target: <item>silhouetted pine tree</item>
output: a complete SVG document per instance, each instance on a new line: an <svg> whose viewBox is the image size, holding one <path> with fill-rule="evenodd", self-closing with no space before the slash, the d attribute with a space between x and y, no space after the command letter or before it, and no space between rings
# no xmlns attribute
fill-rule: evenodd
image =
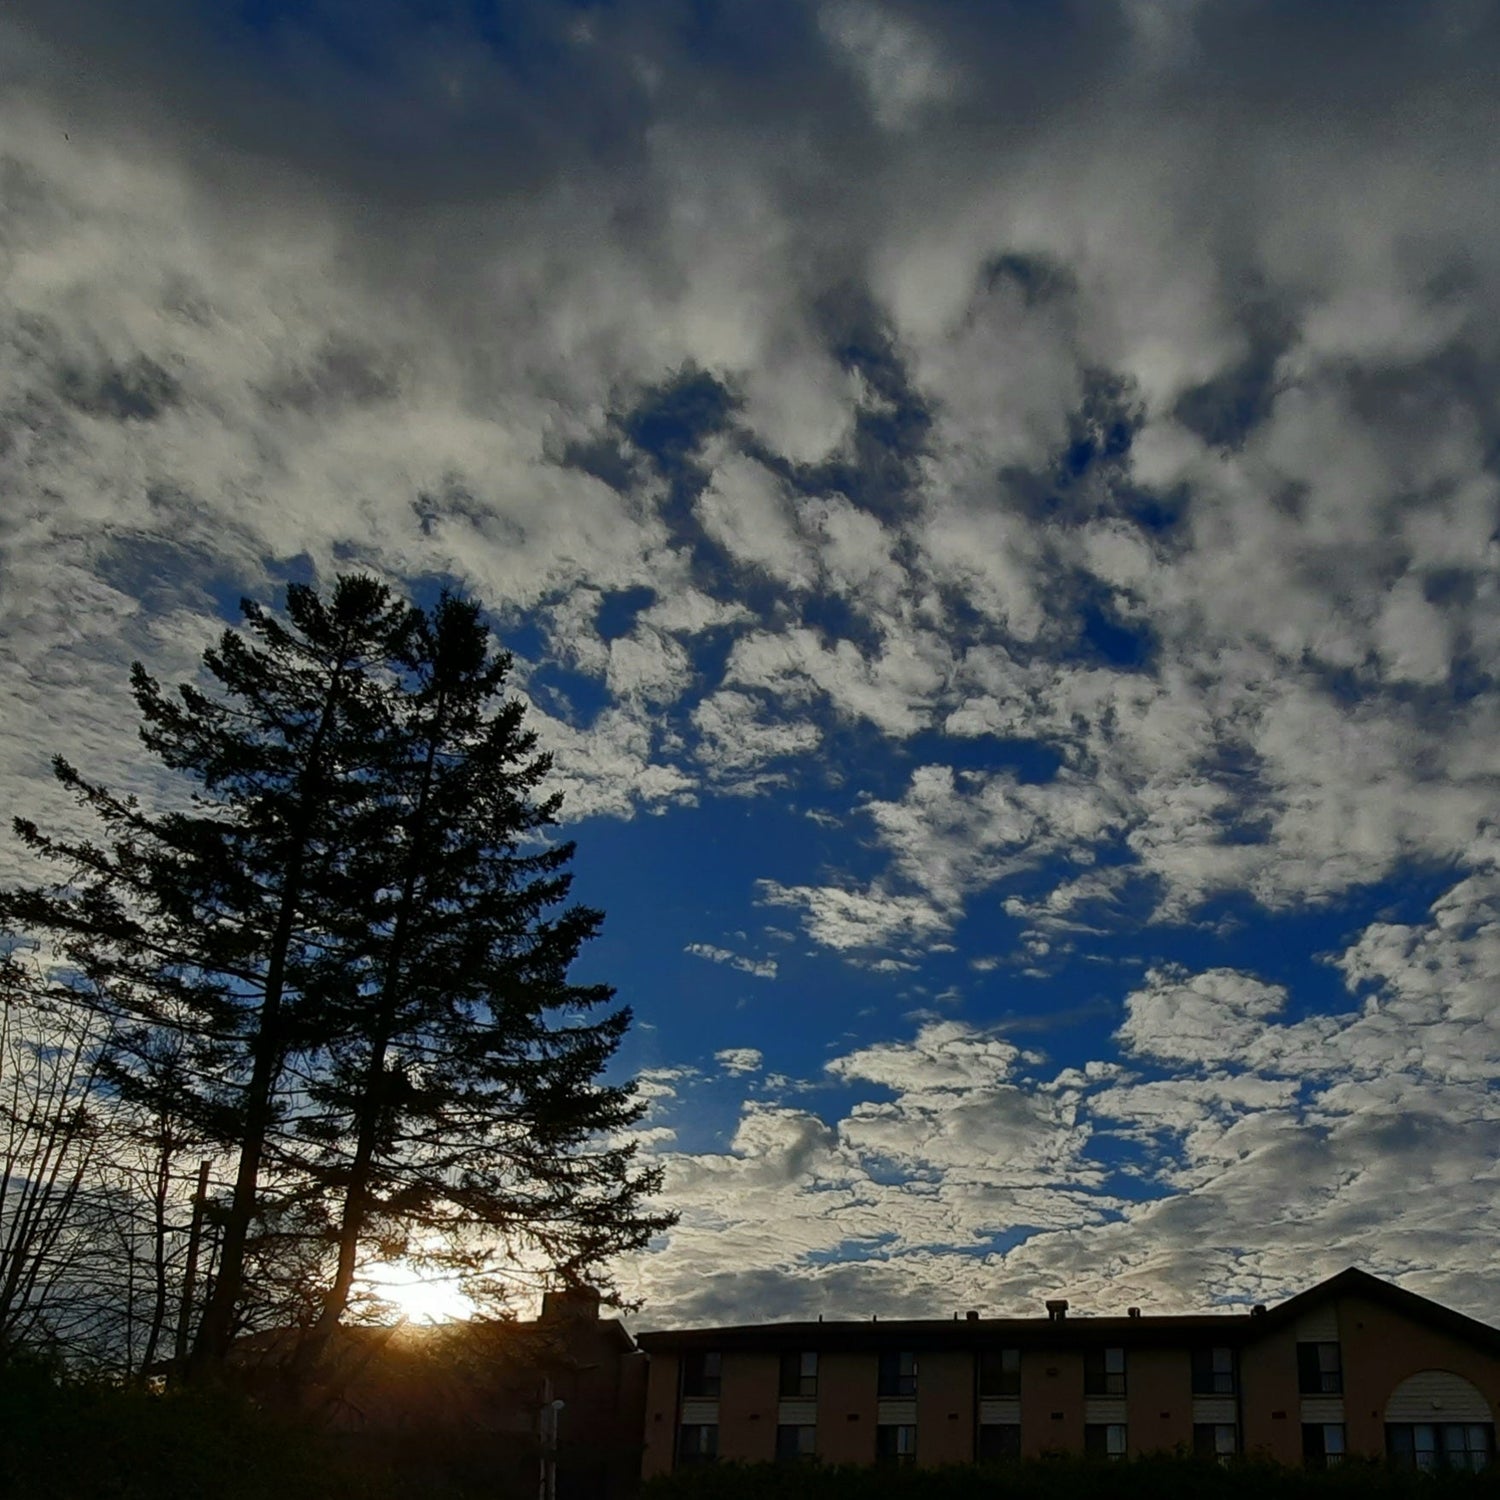
<svg viewBox="0 0 1500 1500"><path fill-rule="evenodd" d="M166 766L198 783L190 807L157 814L88 782L60 756L56 776L104 828L103 842L49 837L21 818L16 831L33 851L63 868L65 878L51 889L12 893L3 904L10 922L34 934L47 933L86 964L95 981L91 1000L117 1007L128 1024L176 1030L192 1043L182 1110L235 1156L234 1185L223 1219L215 1279L197 1334L192 1363L202 1370L223 1359L235 1331L249 1239L278 1121L292 1106L286 1086L289 1063L318 1057L327 1043L303 1024L315 986L330 979L325 961L331 932L354 919L367 895L351 877L351 850L380 835L371 825L385 815L369 792L369 764L389 702L380 680L415 622L413 611L368 577L340 578L327 602L307 586L289 588L286 623L246 600L244 632L227 631L203 659L216 694L186 684L169 697L137 662L131 676L145 743Z"/></svg>
<svg viewBox="0 0 1500 1500"><path fill-rule="evenodd" d="M338 1040L307 1091L314 1107L302 1123L303 1136L317 1148L307 1164L339 1198L336 1268L298 1362L310 1368L346 1308L362 1252L373 1243L406 1248L427 1264L478 1273L501 1265L572 1281L606 1282L608 1258L644 1243L674 1219L644 1206L659 1185L659 1170L643 1167L621 1133L643 1113L632 1087L599 1082L631 1019L606 985L573 985L567 976L582 944L598 931L602 913L566 902L574 845L546 842L562 798L542 793L552 764L523 725L523 705L504 693L512 659L494 650L475 604L446 594L411 632L380 762L380 795L389 812L389 844L365 850L380 896L363 929L356 990L325 989L334 1011L318 1028Z"/></svg>
<svg viewBox="0 0 1500 1500"><path fill-rule="evenodd" d="M193 1347L192 1367L207 1371L225 1357L250 1295L295 1271L289 1296L311 1324L297 1366L307 1369L346 1309L362 1254L398 1252L476 1272L510 1263L563 1280L604 1279L605 1262L673 1222L645 1205L660 1182L621 1134L642 1112L631 1088L599 1081L630 1021L607 986L570 984L567 971L602 917L567 901L573 845L546 842L560 798L541 794L551 765L523 726L523 706L503 695L511 659L494 650L474 604L446 596L429 612L410 608L370 578L340 577L326 601L310 588L290 588L285 622L247 600L243 632L227 631L203 659L214 687L166 694L138 663L132 677L147 747L197 785L190 806L157 814L88 782L59 757L56 774L105 830L101 841L55 838L18 819L22 840L64 871L57 886L0 898L0 918L53 942L90 981L78 1003L106 1007L122 1041L110 1083L125 1101L161 1106L162 1079L147 1066L157 1031L174 1037L171 1109L201 1138L219 1143L234 1159L233 1190L215 1215L219 1230L215 1276ZM309 1286L311 1237L328 1242L326 1282Z"/></svg>

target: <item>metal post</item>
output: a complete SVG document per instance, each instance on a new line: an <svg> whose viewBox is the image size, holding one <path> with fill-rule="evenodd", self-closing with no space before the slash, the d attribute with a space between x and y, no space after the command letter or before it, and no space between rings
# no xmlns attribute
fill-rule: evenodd
<svg viewBox="0 0 1500 1500"><path fill-rule="evenodd" d="M551 1398L552 1385L550 1377L544 1380L542 1404L538 1416L538 1427L541 1450L539 1500L556 1500L557 1460L560 1415L565 1405L564 1401Z"/></svg>

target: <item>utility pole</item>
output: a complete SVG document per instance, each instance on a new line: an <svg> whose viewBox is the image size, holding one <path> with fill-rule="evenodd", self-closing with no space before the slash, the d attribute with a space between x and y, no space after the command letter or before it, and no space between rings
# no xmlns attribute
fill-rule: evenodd
<svg viewBox="0 0 1500 1500"><path fill-rule="evenodd" d="M549 1376L543 1381L542 1403L538 1416L538 1429L541 1446L539 1500L556 1500L557 1460L560 1416L565 1404L562 1400L552 1398L552 1383Z"/></svg>

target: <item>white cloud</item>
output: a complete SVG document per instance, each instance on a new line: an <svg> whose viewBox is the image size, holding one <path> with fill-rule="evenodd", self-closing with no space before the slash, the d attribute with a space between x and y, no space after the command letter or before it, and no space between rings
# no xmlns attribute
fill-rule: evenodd
<svg viewBox="0 0 1500 1500"><path fill-rule="evenodd" d="M834 887L804 886L788 887L770 879L758 882L759 898L765 905L802 909L804 928L816 941L835 950L846 951L893 944L920 944L924 939L946 933L954 918L936 910L923 898L889 894L878 889L850 890Z"/></svg>
<svg viewBox="0 0 1500 1500"><path fill-rule="evenodd" d="M722 1049L714 1054L725 1073L736 1076L758 1073L763 1065L763 1053L757 1049L748 1047Z"/></svg>
<svg viewBox="0 0 1500 1500"><path fill-rule="evenodd" d="M758 978L775 979L778 969L778 963L774 958L754 959L715 945L698 942L694 942L685 946L684 951L717 964L725 965Z"/></svg>
<svg viewBox="0 0 1500 1500"><path fill-rule="evenodd" d="M959 89L959 71L941 57L935 45L905 18L891 14L872 0L826 0L819 13L820 26L846 57L867 90L875 117L887 129L898 130L915 124L925 110L950 100Z"/></svg>
<svg viewBox="0 0 1500 1500"><path fill-rule="evenodd" d="M1500 978L1500 884L1490 871L1458 882L1419 924L1373 923L1336 959L1353 992L1369 996L1345 1014L1286 1021L1287 991L1239 971L1152 971L1129 998L1121 1033L1135 1066L1100 1059L1047 1076L1039 1058L997 1034L955 1021L928 1021L909 1039L871 1043L834 1057L825 1072L853 1095L834 1121L765 1101L748 1104L728 1155L670 1157L674 1192L693 1208L666 1250L637 1267L643 1289L678 1318L709 1317L722 1296L743 1317L783 1315L809 1305L843 1314L932 1315L953 1304L1014 1313L1061 1288L1083 1310L1114 1311L1128 1303L1169 1311L1222 1300L1274 1300L1355 1262L1495 1319L1488 1243L1497 1229L1493 1149L1500 1042L1489 997ZM703 1277L708 1232L723 1238L722 1273ZM1138 1144L1140 1167L1110 1167L1113 1142ZM990 1236L1021 1228L1020 1241L1005 1252L987 1249ZM1141 1077L1141 1066L1170 1069L1160 1078ZM1112 1190L1135 1174L1128 1197Z"/></svg>

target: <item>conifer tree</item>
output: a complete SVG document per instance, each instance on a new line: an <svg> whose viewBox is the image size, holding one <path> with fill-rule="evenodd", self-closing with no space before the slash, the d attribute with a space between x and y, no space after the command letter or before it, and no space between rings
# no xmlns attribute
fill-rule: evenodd
<svg viewBox="0 0 1500 1500"><path fill-rule="evenodd" d="M309 1093L315 1107L302 1129L317 1149L309 1165L326 1182L337 1208L336 1266L298 1363L310 1368L347 1306L361 1254L371 1241L403 1245L427 1264L474 1271L500 1263L540 1266L555 1278L604 1282L609 1257L642 1245L673 1218L641 1206L659 1185L659 1172L640 1166L621 1133L643 1112L632 1088L597 1081L629 1025L629 1010L609 1008L611 988L570 983L570 966L603 917L593 908L566 906L574 844L544 842L562 799L542 794L552 764L523 725L523 705L504 693L512 659L494 650L475 603L445 594L410 633L379 763L379 796L389 813L386 844L366 848L380 893L361 930L354 989L325 991L336 1012L320 1026L335 1042Z"/></svg>
<svg viewBox="0 0 1500 1500"><path fill-rule="evenodd" d="M34 852L63 869L56 886L0 896L0 919L48 940L91 980L79 1003L103 1007L123 1039L110 1080L123 1102L151 1103L162 1084L146 1065L158 1031L174 1038L173 1108L201 1140L216 1142L232 1162L233 1186L222 1210L215 1277L193 1345L192 1369L208 1373L227 1355L251 1287L283 1274L259 1252L291 1234L304 1269L291 1291L311 1324L297 1366L305 1372L346 1310L361 1258L383 1250L477 1271L512 1260L560 1279L602 1278L606 1261L672 1222L645 1205L660 1181L622 1137L641 1112L631 1087L600 1081L630 1021L606 986L571 984L567 971L601 920L599 912L566 904L573 845L547 842L560 800L543 792L550 767L505 688L511 659L495 651L474 604L445 595L429 612L404 605L371 578L340 577L326 600L310 587L289 588L285 621L247 600L243 631L227 631L203 657L210 685L165 693L138 663L132 677L146 747L195 788L187 805L155 813L89 782L60 757L55 772L104 830L99 842L48 836L23 819L15 827ZM309 1233L327 1235L324 1283L308 1284Z"/></svg>
<svg viewBox="0 0 1500 1500"><path fill-rule="evenodd" d="M367 835L371 804L364 773L385 701L376 684L412 624L412 611L371 578L340 578L326 603L311 587L289 588L286 623L251 601L244 602L245 632L226 631L202 659L217 693L186 684L169 696L138 662L131 673L143 742L164 764L198 784L190 806L158 814L89 782L60 756L55 774L105 830L102 842L51 837L21 818L17 833L34 852L65 870L53 888L12 893L3 908L16 927L50 935L87 959L99 993L131 1023L175 1029L193 1040L195 1086L183 1105L233 1156L233 1189L222 1228L216 1277L196 1337L192 1363L202 1371L223 1359L232 1337L272 1134L288 1106L282 1088L293 1056L317 1054L321 1040L302 1025L323 971L327 934L358 895L348 882L349 852Z"/></svg>

